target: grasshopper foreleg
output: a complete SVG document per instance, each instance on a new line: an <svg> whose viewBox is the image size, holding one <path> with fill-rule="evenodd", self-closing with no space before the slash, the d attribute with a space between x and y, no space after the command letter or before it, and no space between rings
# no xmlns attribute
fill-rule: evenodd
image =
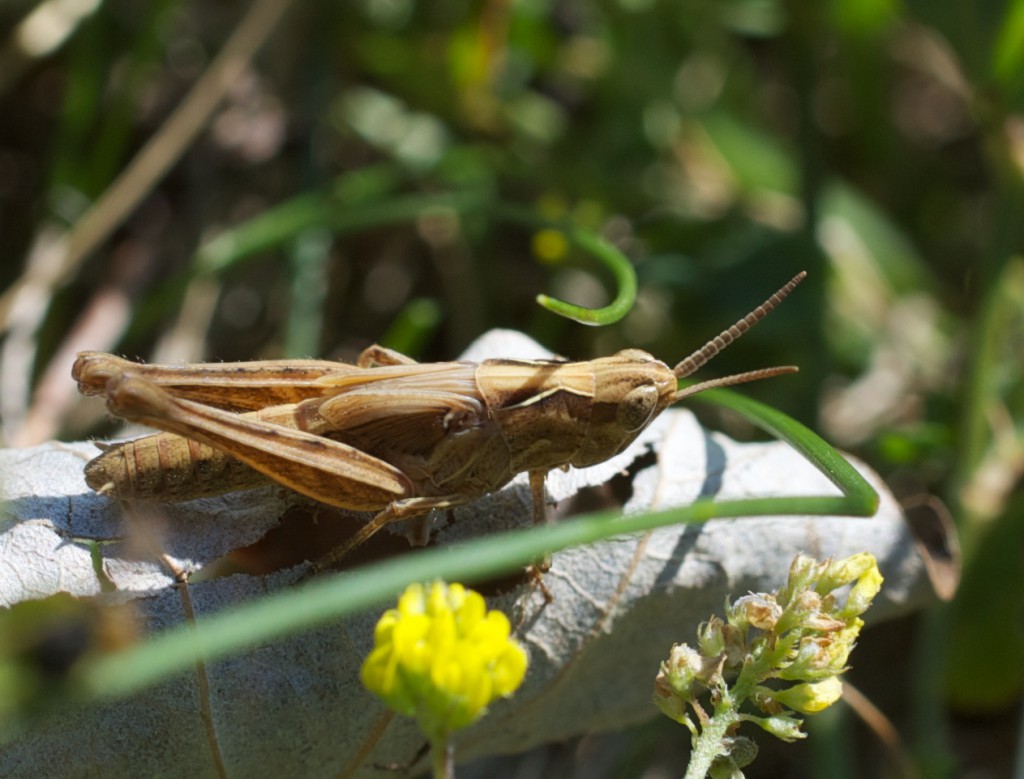
<svg viewBox="0 0 1024 779"><path fill-rule="evenodd" d="M535 525L543 525L550 524L552 520L547 504L545 486L547 470L530 470L529 479L533 509L533 520ZM550 593L544 585L541 577L551 569L552 555L548 553L529 566L530 573L544 594L545 599L550 603L552 599Z"/></svg>

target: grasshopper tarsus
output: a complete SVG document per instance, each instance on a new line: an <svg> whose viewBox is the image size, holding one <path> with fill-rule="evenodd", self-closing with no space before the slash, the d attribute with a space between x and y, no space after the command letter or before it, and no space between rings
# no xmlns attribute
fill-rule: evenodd
<svg viewBox="0 0 1024 779"><path fill-rule="evenodd" d="M553 594L544 581L544 575L550 570L551 564L550 556L545 556L544 560L538 563L534 563L527 566L526 570L531 586L540 592L546 604L549 605L553 603L555 599Z"/></svg>
<svg viewBox="0 0 1024 779"><path fill-rule="evenodd" d="M768 314L805 276L800 273L756 309L673 368L640 350L630 349L585 363L560 360L494 360L421 364L393 350L373 345L362 352L356 365L309 360L198 364L181 366L143 365L98 352L81 352L71 371L83 394L105 395L111 413L159 428L159 434L110 447L86 466L86 481L98 492L122 499L183 500L248 488L270 479L328 505L375 514L347 543L313 563L313 573L333 565L387 524L468 503L505 485L518 473L529 472L534 522L547 522L545 478L551 468L584 467L604 461L625 449L665 408L698 391L794 372L791 366L768 368L712 380L679 391L678 379L688 376Z"/></svg>

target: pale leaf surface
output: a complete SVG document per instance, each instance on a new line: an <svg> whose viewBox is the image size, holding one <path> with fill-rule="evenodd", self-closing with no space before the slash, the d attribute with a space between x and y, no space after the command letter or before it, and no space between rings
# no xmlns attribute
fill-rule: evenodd
<svg viewBox="0 0 1024 779"><path fill-rule="evenodd" d="M673 527L557 553L544 582L555 597L550 605L527 584L490 602L510 613L532 662L523 689L458 739L460 759L511 752L581 733L627 726L658 715L650 702L654 674L673 642L692 641L696 624L721 610L725 596L778 587L796 553L842 556L866 550L876 554L887 581L868 621L903 615L933 600L922 563L896 502L873 473L855 463L881 494L881 508L873 519L802 517L713 521L699 527ZM99 540L103 569L125 599L135 598L145 633L181 623L182 603L166 566L153 553L154 544L180 568L194 571L234 548L252 543L277 523L297 500L274 488L146 510L127 522L116 503L91 493L82 480L82 464L95 451L90 444L54 445L1 453L0 596L6 604L62 591L83 595L98 594L101 584L85 539ZM336 776L351 768L354 776L381 777L380 764L408 764L424 742L411 722L397 716L376 736L386 711L358 682L358 668L371 646L376 614L366 614L208 665L213 732L230 776ZM727 499L838 494L834 486L783 442L742 444L701 428L688 411L667 412L630 450L597 468L549 475L548 489L563 511L586 491L601 499L610 479L627 494L627 512L689 504L699 496ZM7 777L140 776L214 776L210 739L200 717L196 678L177 677L117 703L72 711L6 746L0 753L0 775ZM456 523L437 529L440 543L530 524L530 493L522 476L501 492L455 512ZM191 593L199 618L290 584L301 571L295 569L264 577L234 576L193 585ZM474 346L473 355L540 357L539 347L519 334L496 331Z"/></svg>

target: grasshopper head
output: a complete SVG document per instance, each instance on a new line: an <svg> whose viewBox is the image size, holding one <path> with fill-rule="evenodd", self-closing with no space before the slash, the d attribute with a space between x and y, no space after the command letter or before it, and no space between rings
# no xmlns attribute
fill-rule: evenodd
<svg viewBox="0 0 1024 779"><path fill-rule="evenodd" d="M623 450L664 409L682 399L705 389L732 385L797 371L797 367L787 366L761 369L707 381L678 390L677 381L691 375L765 316L801 282L806 274L801 272L756 309L672 368L640 350L628 349L609 357L593 361L595 388L589 426L583 442L571 461L574 466L583 467L601 462Z"/></svg>
<svg viewBox="0 0 1024 779"><path fill-rule="evenodd" d="M572 460L573 466L582 467L604 461L621 451L662 411L673 403L677 388L677 379L671 368L647 353L636 349L626 349L610 357L593 360L590 366L594 369L595 389L587 434Z"/></svg>

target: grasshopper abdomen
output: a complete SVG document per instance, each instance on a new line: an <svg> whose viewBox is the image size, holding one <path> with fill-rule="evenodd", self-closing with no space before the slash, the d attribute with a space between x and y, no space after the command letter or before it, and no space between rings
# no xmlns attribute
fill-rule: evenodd
<svg viewBox="0 0 1024 779"><path fill-rule="evenodd" d="M268 478L240 461L208 446L173 434L162 433L112 446L87 464L85 470L86 484L98 492L125 499L161 499L173 502L217 495L238 490L249 489L269 483Z"/></svg>

